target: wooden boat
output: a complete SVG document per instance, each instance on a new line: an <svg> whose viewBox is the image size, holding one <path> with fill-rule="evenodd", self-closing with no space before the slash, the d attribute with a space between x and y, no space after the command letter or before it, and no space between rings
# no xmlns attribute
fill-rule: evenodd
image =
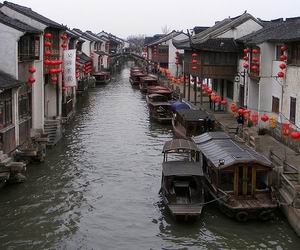
<svg viewBox="0 0 300 250"><path fill-rule="evenodd" d="M265 221L271 219L273 215L273 211L277 208L278 203L273 191L272 182L272 164L269 160L252 149L243 143L231 139L228 135L223 132L211 132L193 138L201 152L201 158L204 175L206 181L205 186L211 195L216 201L223 212L230 217L242 222L245 222L250 219L259 219Z"/></svg>
<svg viewBox="0 0 300 250"><path fill-rule="evenodd" d="M146 93L147 93L147 91L148 87L153 86L159 86L159 83L157 77L150 75L146 75L148 76L142 77L140 79L140 85L139 85L141 92Z"/></svg>
<svg viewBox="0 0 300 250"><path fill-rule="evenodd" d="M106 84L110 82L111 81L111 77L109 72L101 71L103 72L98 72L92 75L94 76L96 80L96 84Z"/></svg>
<svg viewBox="0 0 300 250"><path fill-rule="evenodd" d="M171 108L171 104L168 102L168 98L166 96L157 94L151 94L146 96L146 101L148 105L150 114L150 117L154 120L160 123L171 123L173 115Z"/></svg>
<svg viewBox="0 0 300 250"><path fill-rule="evenodd" d="M179 109L181 110L176 110L176 111L172 120L172 124L174 133L177 138L182 138L186 139L205 133L205 132L214 131L215 124L215 120L213 116L209 114L205 111L200 110L184 109Z"/></svg>
<svg viewBox="0 0 300 250"><path fill-rule="evenodd" d="M158 94L166 96L168 100L172 100L173 98L173 90L170 89L166 87L162 86L149 86L147 89L147 93L150 94Z"/></svg>
<svg viewBox="0 0 300 250"><path fill-rule="evenodd" d="M161 195L162 194L164 202L173 217L177 220L192 221L196 219L201 215L204 201L203 178L203 172L199 161L198 163L198 150L197 146L194 142L182 139L174 139L174 140L166 142L163 149L164 157L162 168Z"/></svg>
<svg viewBox="0 0 300 250"><path fill-rule="evenodd" d="M145 77L146 75L146 74L140 71L138 71L131 75L129 80L132 86L132 87L136 87L139 88L140 81L141 77Z"/></svg>

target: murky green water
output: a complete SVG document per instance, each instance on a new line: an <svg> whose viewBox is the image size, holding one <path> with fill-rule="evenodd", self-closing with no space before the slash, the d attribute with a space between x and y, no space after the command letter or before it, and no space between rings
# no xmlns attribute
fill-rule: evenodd
<svg viewBox="0 0 300 250"><path fill-rule="evenodd" d="M6 187L0 191L0 249L155 249L300 249L300 240L280 214L272 221L266 223L254 222L242 224L229 219L222 214L212 205L206 207L199 222L192 224L176 224L169 216L163 205L159 194L162 156L161 152L164 142L173 137L171 127L158 125L150 123L148 111L143 95L137 90L132 89L128 79L130 70L126 68L109 85L96 88L81 99L75 119L66 130L65 137L57 147L50 151L44 164L30 166L27 172L28 181L22 185Z"/></svg>

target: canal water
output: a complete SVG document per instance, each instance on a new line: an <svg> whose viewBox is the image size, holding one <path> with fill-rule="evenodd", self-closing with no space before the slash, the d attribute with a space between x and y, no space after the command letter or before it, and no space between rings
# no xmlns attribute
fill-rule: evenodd
<svg viewBox="0 0 300 250"><path fill-rule="evenodd" d="M93 89L85 96L80 99L75 119L66 129L64 138L58 146L48 152L48 156L44 164L28 166L28 181L20 185L6 187L0 191L0 249L145 249L300 249L300 240L280 213L270 222L253 222L242 224L227 218L217 210L213 204L205 207L202 217L196 224L176 224L166 211L159 193L161 173L162 149L164 142L173 138L171 127L158 125L150 122L149 115L144 96L138 90L132 89L129 80L129 68L125 67L110 84Z"/></svg>

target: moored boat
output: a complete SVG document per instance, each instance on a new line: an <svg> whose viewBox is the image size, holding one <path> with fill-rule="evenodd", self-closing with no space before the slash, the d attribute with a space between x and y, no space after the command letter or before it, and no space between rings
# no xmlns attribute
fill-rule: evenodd
<svg viewBox="0 0 300 250"><path fill-rule="evenodd" d="M148 75L144 77L142 77L140 78L140 82L139 87L141 91L141 92L146 93L147 93L147 91L148 87L153 86L159 86L159 83L157 77L156 77L152 75Z"/></svg>
<svg viewBox="0 0 300 250"><path fill-rule="evenodd" d="M174 139L174 140L166 142L163 149L164 157L162 168L161 192L164 203L174 218L179 221L194 221L201 215L204 202L204 193L202 181L203 173L200 163L198 161L198 150L197 146L194 142L182 139Z"/></svg>
<svg viewBox="0 0 300 250"><path fill-rule="evenodd" d="M147 89L147 93L150 94L158 94L166 96L168 100L171 100L173 97L173 90L170 89L166 87L162 86L158 86L160 85L156 86L149 86Z"/></svg>
<svg viewBox="0 0 300 250"><path fill-rule="evenodd" d="M242 222L245 222L250 219L259 219L265 221L271 219L274 211L277 207L278 203L272 187L272 164L269 160L252 149L243 143L232 140L225 132L211 132L192 138L197 145L200 151L201 160L205 179L205 185L208 191L218 204L221 210L228 216Z"/></svg>
<svg viewBox="0 0 300 250"><path fill-rule="evenodd" d="M146 74L140 71L138 71L132 74L131 75L129 80L133 88L134 87L139 88L139 84L140 84L141 77L145 77L146 75Z"/></svg>
<svg viewBox="0 0 300 250"><path fill-rule="evenodd" d="M186 109L180 109L175 112L175 113L172 120L173 131L174 131L176 137L179 138L189 139L193 136L196 136L205 133L205 132L214 131L215 127L215 121L214 117L205 111L200 110Z"/></svg>
<svg viewBox="0 0 300 250"><path fill-rule="evenodd" d="M106 84L110 82L111 78L110 73L108 72L102 71L100 72L94 73L93 76L94 76L96 80L96 84Z"/></svg>
<svg viewBox="0 0 300 250"><path fill-rule="evenodd" d="M158 94L149 94L151 95L146 95L146 101L149 108L150 117L154 120L160 123L171 123L173 115L171 108L171 104L168 102L168 98L166 96Z"/></svg>

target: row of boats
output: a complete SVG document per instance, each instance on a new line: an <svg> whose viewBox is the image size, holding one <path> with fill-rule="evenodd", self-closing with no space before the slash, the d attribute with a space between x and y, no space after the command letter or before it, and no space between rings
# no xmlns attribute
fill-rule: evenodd
<svg viewBox="0 0 300 250"><path fill-rule="evenodd" d="M278 203L272 183L273 166L269 160L252 149L239 140L232 138L227 134L219 130L215 124L214 116L205 111L196 109L187 103L174 100L172 90L159 84L157 77L153 75L148 75L141 69L137 67L131 68L130 82L134 88L138 88L145 94L151 118L157 122L172 124L176 139L166 142L163 148L163 160L162 169L161 192L164 202L176 220L194 220L200 216L204 207L207 203L216 202L221 210L228 216L242 222L252 219L257 219L265 221L272 218Z"/></svg>

